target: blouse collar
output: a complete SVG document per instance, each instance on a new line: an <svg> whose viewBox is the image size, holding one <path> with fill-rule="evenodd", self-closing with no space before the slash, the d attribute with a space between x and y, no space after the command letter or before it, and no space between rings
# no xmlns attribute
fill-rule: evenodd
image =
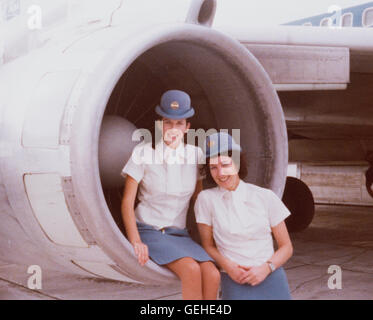
<svg viewBox="0 0 373 320"><path fill-rule="evenodd" d="M240 179L239 178L239 183L235 190L230 191L220 186L218 186L218 188L222 197L225 195L230 194L235 197L245 196L245 182Z"/></svg>
<svg viewBox="0 0 373 320"><path fill-rule="evenodd" d="M162 150L163 152L163 158L166 160L171 157L174 157L181 158L185 159L187 155L186 154L185 146L184 142L180 142L176 149L170 147L162 140L156 144L156 148L155 148L159 155L162 155Z"/></svg>

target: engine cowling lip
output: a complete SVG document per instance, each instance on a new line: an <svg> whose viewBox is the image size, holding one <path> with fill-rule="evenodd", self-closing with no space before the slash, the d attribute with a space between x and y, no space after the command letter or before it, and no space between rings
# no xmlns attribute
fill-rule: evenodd
<svg viewBox="0 0 373 320"><path fill-rule="evenodd" d="M80 98L80 105L77 109L74 118L70 145L71 149L71 166L74 188L76 195L81 201L79 205L83 216L90 231L94 236L98 244L110 258L123 268L128 267L133 270L138 269L136 260L131 256L132 248L125 239L113 220L105 201L102 190L99 172L98 155L98 149L99 129L108 100L112 91L122 75L133 62L144 52L159 44L177 40L202 42L223 54L230 55L236 65L247 69L241 73L257 72L262 76L255 78L261 84L263 92L272 92L272 97L265 97L274 101L278 98L268 76L257 60L237 41L217 31L199 26L183 24L166 25L146 30L141 34L126 40L126 46L119 45L111 51L93 73L100 75L99 79L90 76ZM176 278L167 270L159 267L151 262L141 274L140 280L147 282L153 282L153 277L146 274L148 270L157 271L159 278L157 282L172 281ZM280 125L276 124L273 129L278 128L279 134L286 137L283 115L275 107L273 112L278 112ZM279 162L287 161L287 145ZM131 260L131 268L128 261L123 260L124 251ZM285 177L286 173L281 174Z"/></svg>

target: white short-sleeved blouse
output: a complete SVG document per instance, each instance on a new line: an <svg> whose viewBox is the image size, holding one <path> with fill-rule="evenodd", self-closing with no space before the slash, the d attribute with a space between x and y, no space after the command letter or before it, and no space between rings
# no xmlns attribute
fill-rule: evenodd
<svg viewBox="0 0 373 320"><path fill-rule="evenodd" d="M139 203L135 210L136 220L143 223L153 226L158 229L166 227L174 227L182 229L186 227L186 217L189 205L190 199L195 190L197 180L204 178L200 174L200 167L203 161L203 153L200 148L187 144L182 143L175 149L170 148L164 143L158 144L154 150L150 144L143 143L135 147L130 158L122 170L122 174L124 177L128 174L139 183L139 190L138 195Z"/></svg>
<svg viewBox="0 0 373 320"><path fill-rule="evenodd" d="M205 190L200 193L196 201L194 209L197 223L200 223L212 226L213 230L213 237L220 253L236 263L246 266L256 266L261 265L270 259L274 252L271 228L277 225L290 215L289 211L283 203L273 191L250 184L240 180L238 187L233 191L229 191L220 187Z"/></svg>

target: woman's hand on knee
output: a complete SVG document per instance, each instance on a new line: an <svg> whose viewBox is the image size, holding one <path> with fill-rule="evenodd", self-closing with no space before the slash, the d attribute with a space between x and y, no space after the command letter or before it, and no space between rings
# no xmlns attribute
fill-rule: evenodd
<svg viewBox="0 0 373 320"><path fill-rule="evenodd" d="M243 281L243 283L248 283L254 286L259 284L266 279L270 272L267 264L264 264L260 266L247 267L243 266L240 266L247 271L247 275Z"/></svg>
<svg viewBox="0 0 373 320"><path fill-rule="evenodd" d="M236 282L240 284L244 283L244 279L247 277L247 271L238 264L233 262L231 262L226 270L231 279Z"/></svg>
<svg viewBox="0 0 373 320"><path fill-rule="evenodd" d="M140 241L132 243L132 244L134 248L134 251L140 265L142 266L146 265L145 264L149 259L148 249L147 245Z"/></svg>

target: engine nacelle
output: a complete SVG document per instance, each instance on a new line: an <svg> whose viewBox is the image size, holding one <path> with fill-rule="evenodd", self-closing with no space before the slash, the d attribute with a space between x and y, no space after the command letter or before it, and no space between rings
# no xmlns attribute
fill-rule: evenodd
<svg viewBox="0 0 373 320"><path fill-rule="evenodd" d="M162 283L176 281L175 275L150 261L144 268L139 267L131 246L122 232L118 205L121 194L121 186L104 177L110 169L106 163L121 168L128 159L132 147L131 134L135 127L152 129L154 125L154 108L165 90L178 88L190 94L197 115L192 120L192 128L241 129L240 142L247 154L249 174L246 181L270 188L281 196L285 184L288 152L286 128L281 105L270 79L255 57L237 41L217 31L196 24L170 24L156 26L129 35L123 27L101 29L78 39L65 39L34 51L3 66L0 72L0 109L2 117L1 133L2 141L0 164L1 260L26 265L32 264L87 275L87 272L106 278L145 283ZM105 150L106 160L99 161L99 150ZM118 128L111 131L110 123Z"/></svg>

